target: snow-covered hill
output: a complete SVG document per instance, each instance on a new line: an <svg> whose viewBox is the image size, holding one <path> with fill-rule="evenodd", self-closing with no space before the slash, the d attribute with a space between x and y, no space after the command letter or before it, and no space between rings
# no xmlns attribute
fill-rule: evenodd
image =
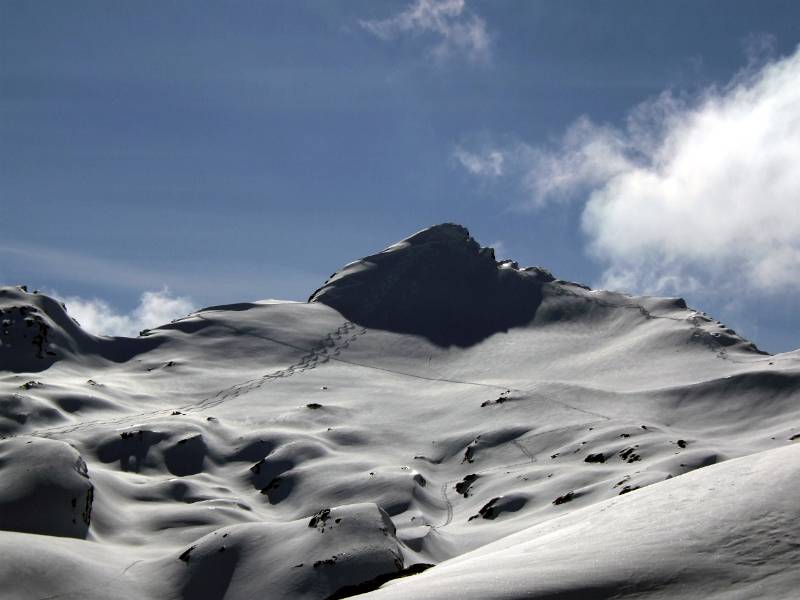
<svg viewBox="0 0 800 600"><path fill-rule="evenodd" d="M425 230L336 272L306 303L268 301L207 308L134 339L94 337L82 331L55 300L17 288L0 289L0 537L2 598L138 599L364 598L797 598L800 559L800 357L797 352L771 356L680 299L632 297L558 280L546 270L496 262L492 250L480 247L463 227L447 224Z"/></svg>

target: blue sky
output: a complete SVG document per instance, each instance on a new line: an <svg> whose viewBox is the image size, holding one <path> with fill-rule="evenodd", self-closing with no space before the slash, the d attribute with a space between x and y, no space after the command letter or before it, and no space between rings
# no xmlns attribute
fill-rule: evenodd
<svg viewBox="0 0 800 600"><path fill-rule="evenodd" d="M462 222L483 244L498 244L503 256L550 268L559 277L636 292L682 295L773 352L800 347L795 298L800 281L800 221L791 214L800 181L782 175L798 148L791 138L799 115L789 109L800 40L800 6L795 2L565 2L449 0L262 2L0 2L0 200L5 228L0 247L0 279L57 292L87 320L111 313L133 328L149 313L141 294L171 303L172 309L265 298L305 299L337 267L433 223ZM727 150L748 139L754 156Z"/></svg>

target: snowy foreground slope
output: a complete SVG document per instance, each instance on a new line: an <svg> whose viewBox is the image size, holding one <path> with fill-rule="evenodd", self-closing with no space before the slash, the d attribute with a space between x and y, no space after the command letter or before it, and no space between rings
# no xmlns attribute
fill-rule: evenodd
<svg viewBox="0 0 800 600"><path fill-rule="evenodd" d="M208 308L130 339L93 337L79 328L55 300L7 286L0 294L0 597L27 599L191 599L458 598L480 599L721 598L799 598L800 591L800 354L766 355L715 320L675 299L631 297L557 280L547 270L497 262L460 227L440 224L341 269L304 303L265 301Z"/></svg>

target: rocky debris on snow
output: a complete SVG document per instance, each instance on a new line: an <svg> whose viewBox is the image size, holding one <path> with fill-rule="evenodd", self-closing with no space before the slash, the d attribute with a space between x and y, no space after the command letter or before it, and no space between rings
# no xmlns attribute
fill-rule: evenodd
<svg viewBox="0 0 800 600"><path fill-rule="evenodd" d="M511 494L509 495L496 497L492 499L483 506L476 515L470 516L469 521L479 518L489 520L493 520L502 514L508 512L515 512L524 507L527 502L526 498L517 494Z"/></svg>
<svg viewBox="0 0 800 600"><path fill-rule="evenodd" d="M480 476L476 474L470 474L465 476L462 480L455 484L455 488L457 493L461 494L465 498L469 496L470 489L472 485Z"/></svg>
<svg viewBox="0 0 800 600"><path fill-rule="evenodd" d="M575 492L571 491L558 497L553 501L553 505L559 505L564 504L573 500L576 496Z"/></svg>

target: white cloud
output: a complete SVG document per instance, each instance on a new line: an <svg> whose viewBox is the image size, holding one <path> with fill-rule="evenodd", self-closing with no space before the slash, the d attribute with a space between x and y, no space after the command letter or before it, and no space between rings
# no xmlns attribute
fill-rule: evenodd
<svg viewBox="0 0 800 600"><path fill-rule="evenodd" d="M618 131L608 126L598 126L585 117L581 117L565 132L558 151L553 152L520 144L515 153L523 170L523 181L533 203L540 206L548 201L569 199L571 193L577 188L601 185L617 174L632 167L630 141Z"/></svg>
<svg viewBox="0 0 800 600"><path fill-rule="evenodd" d="M417 36L426 34L434 37L438 40L432 49L433 56L440 61L455 57L463 57L472 62L487 62L490 57L490 37L487 31L485 21L467 8L465 0L417 0L402 12L383 20L375 20L359 21L362 27L382 40L391 40L404 35Z"/></svg>
<svg viewBox="0 0 800 600"><path fill-rule="evenodd" d="M506 153L500 149L488 148L477 153L468 151L459 146L453 151L453 157L468 171L474 175L498 177L504 175L504 165L506 158Z"/></svg>
<svg viewBox="0 0 800 600"><path fill-rule="evenodd" d="M632 110L622 127L599 125L582 117L551 148L518 144L501 151L506 175L516 176L527 191L528 204L535 207L554 201L585 199L582 222L590 253L606 265L605 286L654 293L697 293L722 298L732 293L759 297L800 291L800 60L800 49L791 56L746 69L725 86L711 88L692 100L681 99L668 92ZM474 175L488 176L492 174L462 163Z"/></svg>
<svg viewBox="0 0 800 600"><path fill-rule="evenodd" d="M117 313L106 301L97 298L87 299L73 296L60 299L66 304L68 314L78 321L82 328L97 335L120 336L132 337L138 335L139 331L167 323L174 319L190 313L195 307L188 297L173 296L166 287L159 291L146 291L141 296L139 305L128 314Z"/></svg>

